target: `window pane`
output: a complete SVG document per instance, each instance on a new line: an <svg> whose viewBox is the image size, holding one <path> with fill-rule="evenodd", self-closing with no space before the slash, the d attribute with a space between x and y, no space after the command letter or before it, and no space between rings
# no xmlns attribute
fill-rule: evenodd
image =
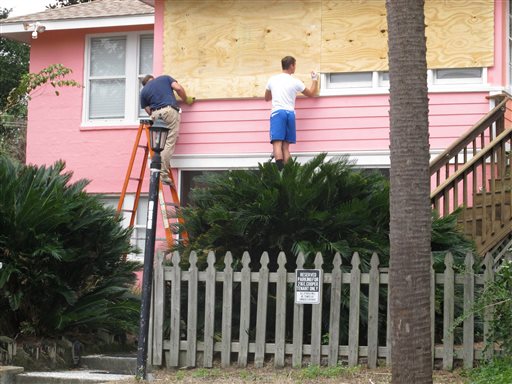
<svg viewBox="0 0 512 384"><path fill-rule="evenodd" d="M140 39L139 65L139 74L144 75L151 74L153 70L153 35L143 35Z"/></svg>
<svg viewBox="0 0 512 384"><path fill-rule="evenodd" d="M133 232L132 233L132 244L138 247L140 252L138 257L143 256L145 248L146 232L147 217L148 199L144 197L141 197L138 207L136 215L136 219ZM160 220L159 225L163 222L159 219Z"/></svg>
<svg viewBox="0 0 512 384"><path fill-rule="evenodd" d="M389 72L379 72L379 85L382 86L389 86Z"/></svg>
<svg viewBox="0 0 512 384"><path fill-rule="evenodd" d="M142 89L143 88L142 83L143 78L139 76L138 81L138 89L137 100L137 104L139 108L138 117L141 118L147 118L148 116L147 111L146 113L145 109L140 108L140 100L139 98L140 92Z"/></svg>
<svg viewBox="0 0 512 384"><path fill-rule="evenodd" d="M438 69L435 71L437 79L473 79L477 78L477 79L481 78L482 74L482 68L454 68L450 69Z"/></svg>
<svg viewBox="0 0 512 384"><path fill-rule="evenodd" d="M348 87L346 88L361 87L372 87L372 72L350 72L348 73L333 73L329 74L328 79L329 86L333 88L341 88Z"/></svg>
<svg viewBox="0 0 512 384"><path fill-rule="evenodd" d="M124 78L120 80L90 80L90 92L89 115L89 119L104 118L124 118L125 98L125 83Z"/></svg>
<svg viewBox="0 0 512 384"><path fill-rule="evenodd" d="M198 170L196 171L182 171L180 179L181 179L181 185L180 206L186 206L190 204L190 193L192 189L197 188L202 188L205 186L197 178L206 174L215 173L224 173L228 171L222 170L212 170L204 171Z"/></svg>
<svg viewBox="0 0 512 384"><path fill-rule="evenodd" d="M91 48L90 71L91 76L125 76L126 50L126 37L120 36L121 37L97 38L91 39Z"/></svg>

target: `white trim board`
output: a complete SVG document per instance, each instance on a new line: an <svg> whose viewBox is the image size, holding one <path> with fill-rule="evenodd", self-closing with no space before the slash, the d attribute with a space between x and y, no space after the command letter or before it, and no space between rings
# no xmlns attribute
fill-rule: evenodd
<svg viewBox="0 0 512 384"><path fill-rule="evenodd" d="M185 171L190 170L240 169L249 168L256 168L259 163L263 163L270 160L271 147L268 153L259 153L221 154L205 154L183 155L174 155L171 160L171 167ZM341 152L328 152L327 160L337 156L348 156L350 161L354 161L357 166L363 168L390 168L390 151L370 151L348 152L339 151ZM316 156L320 152L292 152L292 157L296 158L300 163L304 163ZM431 160L443 151L441 150L431 150Z"/></svg>

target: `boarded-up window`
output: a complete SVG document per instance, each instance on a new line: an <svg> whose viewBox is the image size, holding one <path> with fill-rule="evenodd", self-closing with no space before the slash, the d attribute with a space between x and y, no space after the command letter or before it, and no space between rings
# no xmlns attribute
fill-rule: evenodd
<svg viewBox="0 0 512 384"><path fill-rule="evenodd" d="M296 76L308 84L310 71L314 70L326 73L382 71L387 71L387 29L385 0L261 0L257 1L241 0L183 0L165 2L164 25L164 72L169 73L186 85L190 93L200 98L262 97L269 76L280 71L280 59L288 54L297 57L297 69ZM427 44L427 60L429 68L447 68L488 67L493 65L494 0L426 0L425 9Z"/></svg>

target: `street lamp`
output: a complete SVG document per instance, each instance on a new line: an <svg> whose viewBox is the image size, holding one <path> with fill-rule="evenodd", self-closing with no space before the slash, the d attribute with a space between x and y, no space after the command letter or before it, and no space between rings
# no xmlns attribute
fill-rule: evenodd
<svg viewBox="0 0 512 384"><path fill-rule="evenodd" d="M158 190L161 170L161 159L160 152L164 149L169 129L166 124L162 119L157 119L152 124L150 128L150 146L153 152L150 168L150 176L149 195L145 245L143 275L139 333L137 353L137 365L136 378L146 380L147 344L149 329L150 306L155 245L156 231Z"/></svg>

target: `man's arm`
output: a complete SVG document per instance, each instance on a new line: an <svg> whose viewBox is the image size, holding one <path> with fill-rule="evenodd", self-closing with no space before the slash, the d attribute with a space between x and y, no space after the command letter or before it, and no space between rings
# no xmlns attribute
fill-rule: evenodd
<svg viewBox="0 0 512 384"><path fill-rule="evenodd" d="M266 89L265 94L265 101L270 101L272 98L272 94L270 90Z"/></svg>
<svg viewBox="0 0 512 384"><path fill-rule="evenodd" d="M148 106L147 105L144 109L149 116L151 116L151 108Z"/></svg>
<svg viewBox="0 0 512 384"><path fill-rule="evenodd" d="M194 103L195 99L194 97L187 97L185 89L178 83L176 81L171 84L172 89L173 89L178 95L182 100L184 102L188 105L190 105Z"/></svg>
<svg viewBox="0 0 512 384"><path fill-rule="evenodd" d="M316 96L318 89L318 74L313 71L311 73L312 84L309 88L305 88L303 92L302 90L302 94L308 97L312 97Z"/></svg>
<svg viewBox="0 0 512 384"><path fill-rule="evenodd" d="M171 87L178 95L183 101L186 101L187 97L185 89L177 82L175 80L173 83L172 81Z"/></svg>

